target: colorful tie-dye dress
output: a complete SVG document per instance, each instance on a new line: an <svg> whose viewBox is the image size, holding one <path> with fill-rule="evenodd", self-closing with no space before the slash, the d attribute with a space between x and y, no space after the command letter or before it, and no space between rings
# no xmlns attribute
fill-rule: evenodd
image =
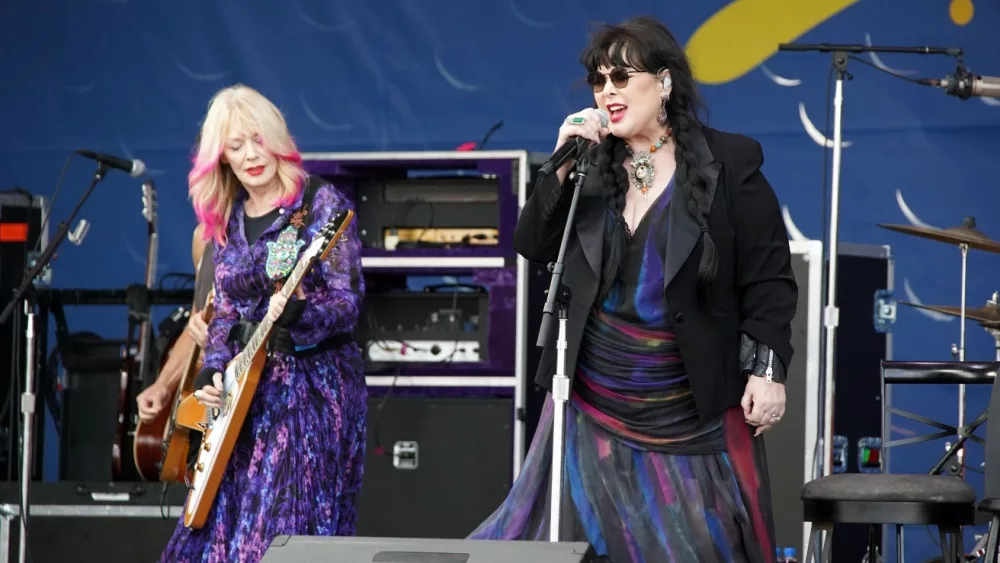
<svg viewBox="0 0 1000 563"><path fill-rule="evenodd" d="M586 541L613 563L773 562L773 527L762 439L754 439L739 406L704 421L698 415L664 295L664 263L668 214L673 180L640 222L629 241L620 279L587 321L567 413L566 464L564 484L563 540ZM478 539L549 540L552 403L549 396L523 467L506 501L470 537Z"/></svg>
<svg viewBox="0 0 1000 563"><path fill-rule="evenodd" d="M363 470L367 395L359 346L353 342L306 358L276 352L266 365L240 436L204 528L189 531L181 519L160 560L166 563L252 563L260 560L275 535L354 535ZM241 317L256 323L264 318L274 286L267 273L268 243L275 243L302 201L301 192L297 201L281 211L276 221L251 244L247 243L242 202L236 201L228 226L228 245L215 248L215 317L209 325L205 365L220 371L241 347L226 340L231 328ZM352 224L324 262L317 263L301 284L308 301L299 321L288 327L296 346L308 346L334 335L353 332L362 304L364 289L356 224ZM306 245L331 216L351 205L333 186L323 185L316 192L302 237Z"/></svg>

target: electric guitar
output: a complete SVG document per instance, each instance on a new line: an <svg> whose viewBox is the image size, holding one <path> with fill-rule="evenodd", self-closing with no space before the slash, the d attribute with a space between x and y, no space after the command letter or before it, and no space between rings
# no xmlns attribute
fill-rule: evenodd
<svg viewBox="0 0 1000 563"><path fill-rule="evenodd" d="M183 400L193 393L194 380L200 369L201 348L195 344L186 359L183 374L176 386L169 389L169 394L172 398L171 408L161 410L157 417L148 422L139 421L135 429L133 445L133 456L139 477L145 481L183 481L187 473L187 461L189 446L189 429L175 425L176 411ZM212 296L211 290L203 306L205 322L210 322L213 314Z"/></svg>
<svg viewBox="0 0 1000 563"><path fill-rule="evenodd" d="M198 450L189 485L190 489L184 511L184 524L189 528L198 529L204 526L208 513L213 505L223 476L252 401L268 357L265 344L273 328L273 322L266 315L249 339L243 351L226 367L223 379L222 408L208 410L192 396L185 398L177 410L176 423L189 429L203 432L201 444ZM322 228L303 253L279 291L286 297L291 297L299 286L303 277L317 261L324 261L355 216L350 209L333 216Z"/></svg>
<svg viewBox="0 0 1000 563"><path fill-rule="evenodd" d="M144 285L133 285L126 288L126 300L128 307L128 329L125 344L122 351L122 360L116 429L112 447L112 480L133 480L132 464L124 463L124 453L132 448L131 443L133 436L129 429L134 427L138 419L136 397L152 368L152 343L154 338L151 317L149 293L154 287L157 267L158 241L156 199L155 185L152 179L146 179L142 185L143 216L147 224L147 260ZM134 342L136 329L138 329L138 343Z"/></svg>

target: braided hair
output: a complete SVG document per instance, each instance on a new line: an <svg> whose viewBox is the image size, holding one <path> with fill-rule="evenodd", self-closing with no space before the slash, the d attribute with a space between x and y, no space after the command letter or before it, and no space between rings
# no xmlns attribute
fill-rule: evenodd
<svg viewBox="0 0 1000 563"><path fill-rule="evenodd" d="M709 234L707 219L711 204L705 180L699 173L694 152L694 132L702 126L699 115L704 108L698 94L690 64L682 48L668 29L657 20L644 16L629 20L619 25L605 25L598 29L581 55L581 64L591 73L601 67L622 67L655 74L662 69L669 70L672 84L670 96L664 101L663 106L674 142L676 166L675 177L675 194L686 199L687 209L701 229L702 251L698 271L699 289L705 292L715 277L718 266L715 246ZM624 165L628 152L623 140L609 135L597 150L595 174L608 189L607 199L610 219L606 224L600 298L604 300L619 275L629 234L623 214L629 182Z"/></svg>

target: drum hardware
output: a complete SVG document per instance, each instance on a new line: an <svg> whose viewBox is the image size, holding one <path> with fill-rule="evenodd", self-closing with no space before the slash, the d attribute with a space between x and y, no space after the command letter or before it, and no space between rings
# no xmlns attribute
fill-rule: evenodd
<svg viewBox="0 0 1000 563"><path fill-rule="evenodd" d="M976 228L975 217L968 216L964 218L961 226L942 229L934 227L921 227L909 225L879 224L881 228L959 246L961 257L961 291L959 313L960 338L957 350L953 348L953 352L959 362L965 362L965 321L968 315L966 310L967 294L967 266L968 252L970 248L1000 254L1000 243L992 240ZM958 427L963 427L965 423L965 407L966 389L965 384L960 384L958 390ZM960 466L964 461L963 453L960 449L957 454Z"/></svg>

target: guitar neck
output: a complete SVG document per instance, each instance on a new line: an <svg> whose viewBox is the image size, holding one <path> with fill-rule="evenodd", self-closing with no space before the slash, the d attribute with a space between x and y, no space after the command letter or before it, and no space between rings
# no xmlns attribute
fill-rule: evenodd
<svg viewBox="0 0 1000 563"><path fill-rule="evenodd" d="M264 319L259 323L240 357L237 367L237 373L245 373L270 334L273 327L273 322L266 314ZM279 292L287 298L294 294L302 279L314 261L303 259L298 262Z"/></svg>

